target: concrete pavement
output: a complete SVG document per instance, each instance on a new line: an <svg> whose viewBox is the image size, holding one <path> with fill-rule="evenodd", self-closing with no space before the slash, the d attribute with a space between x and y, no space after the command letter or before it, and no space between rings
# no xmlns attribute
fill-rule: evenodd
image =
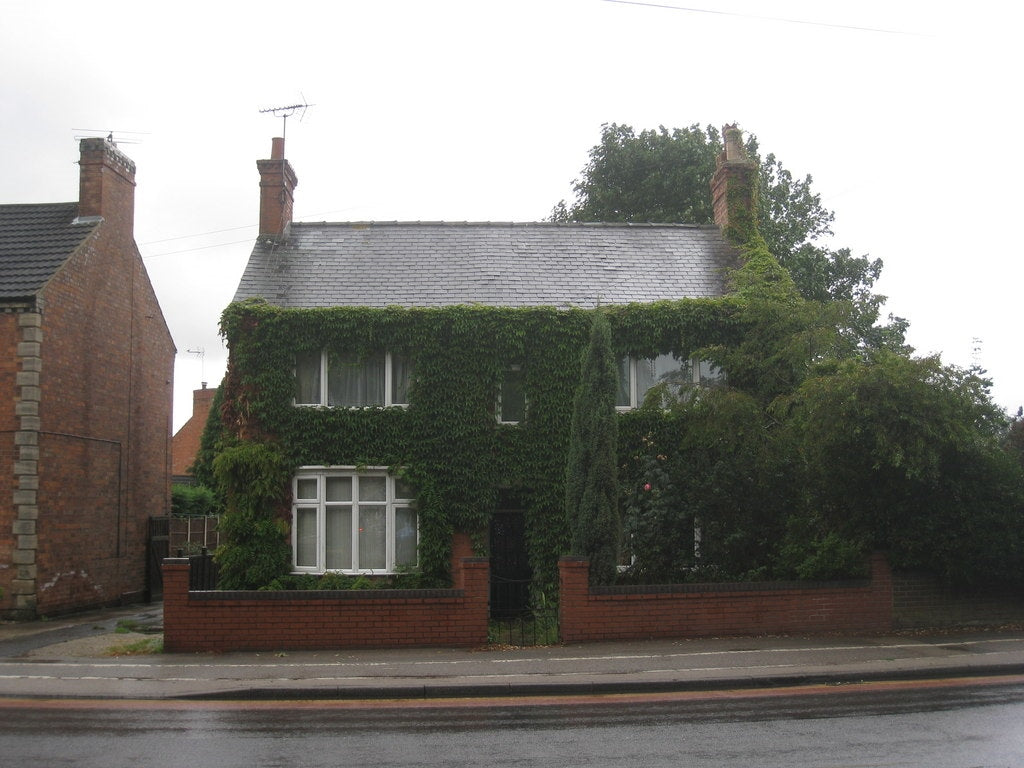
<svg viewBox="0 0 1024 768"><path fill-rule="evenodd" d="M898 634L867 637L768 637L646 641L528 648L339 650L264 653L108 655L111 648L141 638L156 639L163 616L159 605L129 607L27 624L0 624L0 697L164 699L177 698L245 699L417 699L708 690L955 677L1024 677L1024 629ZM136 631L128 635L114 634L118 626Z"/></svg>

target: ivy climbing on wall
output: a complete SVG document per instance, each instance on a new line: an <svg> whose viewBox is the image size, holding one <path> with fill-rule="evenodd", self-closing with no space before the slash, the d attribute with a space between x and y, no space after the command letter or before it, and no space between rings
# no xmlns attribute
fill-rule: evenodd
<svg viewBox="0 0 1024 768"><path fill-rule="evenodd" d="M452 532L469 532L479 552L486 550L488 523L500 489L515 491L525 506L527 547L538 590L552 591L557 582L557 558L567 551L564 480L573 397L579 381L581 356L590 334L590 313L576 309L457 306L433 309L344 307L313 309L283 309L258 300L230 304L223 314L221 328L230 350L229 369L204 436L198 464L203 465L230 448L238 461L218 473L221 488L247 471L239 445L271 445L287 470L275 475L279 482L303 465L394 467L416 486L420 531L420 565L428 584L447 580ZM385 348L411 357L414 371L408 407L349 409L293 406L295 356L324 348L366 356ZM669 301L607 308L616 355L642 357L671 352L684 359L703 348L734 343L740 332L736 303L729 298ZM494 409L502 373L511 362L521 365L527 412L522 424L499 424ZM280 499L265 503L266 516L287 519L289 484L283 481ZM229 497L227 516L236 514Z"/></svg>

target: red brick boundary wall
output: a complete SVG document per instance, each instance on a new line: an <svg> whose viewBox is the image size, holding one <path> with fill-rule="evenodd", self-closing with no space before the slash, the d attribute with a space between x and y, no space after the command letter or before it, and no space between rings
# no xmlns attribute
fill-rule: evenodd
<svg viewBox="0 0 1024 768"><path fill-rule="evenodd" d="M1024 594L1018 589L997 585L969 588L956 588L943 584L939 578L929 574L908 572L893 574L894 629L930 627L997 626L1003 624L1016 624L1024 622Z"/></svg>
<svg viewBox="0 0 1024 768"><path fill-rule="evenodd" d="M452 589L400 590L280 591L188 591L190 566L187 558L166 558L163 563L164 597L164 651L169 652L202 652L259 651L418 646L473 646L487 643L489 604L489 561L485 558L461 558L455 565Z"/></svg>
<svg viewBox="0 0 1024 768"><path fill-rule="evenodd" d="M697 584L620 587L589 587L589 562L582 558L564 557L559 560L560 584L560 632L563 643L596 641L794 633L858 632L873 633L890 631L893 623L893 597L892 576L885 557L878 554L871 559L871 576L868 580L818 583L792 582Z"/></svg>

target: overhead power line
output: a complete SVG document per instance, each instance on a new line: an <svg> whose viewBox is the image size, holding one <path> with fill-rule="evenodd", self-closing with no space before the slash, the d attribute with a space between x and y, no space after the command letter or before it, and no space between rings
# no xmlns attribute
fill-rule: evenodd
<svg viewBox="0 0 1024 768"><path fill-rule="evenodd" d="M797 19L759 15L736 12L687 7L636 0L603 0L612 3L666 9L686 12L738 17L751 19L833 28L889 34L915 34L901 31L870 27L819 22Z"/></svg>
<svg viewBox="0 0 1024 768"><path fill-rule="evenodd" d="M197 234L183 235L160 239L146 242L142 244L147 246L152 245L179 240L205 236L244 229L249 229L258 225L254 224L240 226L215 230Z"/></svg>
<svg viewBox="0 0 1024 768"><path fill-rule="evenodd" d="M141 258L147 259L196 251L222 247L238 244L247 243L253 243L252 239L246 239L246 240L226 242L188 248L175 251L171 251L153 254L145 255Z"/></svg>
<svg viewBox="0 0 1024 768"><path fill-rule="evenodd" d="M203 237L221 233L256 228L258 224L245 225L193 234L177 236L150 241L140 244L142 246L149 246L181 240ZM252 238L247 240L235 241L198 246L143 256L144 260L161 256L172 255L244 243L253 243ZM312 219L337 213L342 213L358 206L353 206L345 209L312 214L305 214L295 217L295 220Z"/></svg>

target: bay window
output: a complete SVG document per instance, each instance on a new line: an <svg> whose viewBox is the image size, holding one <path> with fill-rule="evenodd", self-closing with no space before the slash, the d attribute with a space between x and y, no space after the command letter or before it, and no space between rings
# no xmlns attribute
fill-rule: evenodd
<svg viewBox="0 0 1024 768"><path fill-rule="evenodd" d="M417 564L418 523L413 490L407 482L388 473L387 468L303 468L293 479L292 542L294 571L301 572L391 573Z"/></svg>

